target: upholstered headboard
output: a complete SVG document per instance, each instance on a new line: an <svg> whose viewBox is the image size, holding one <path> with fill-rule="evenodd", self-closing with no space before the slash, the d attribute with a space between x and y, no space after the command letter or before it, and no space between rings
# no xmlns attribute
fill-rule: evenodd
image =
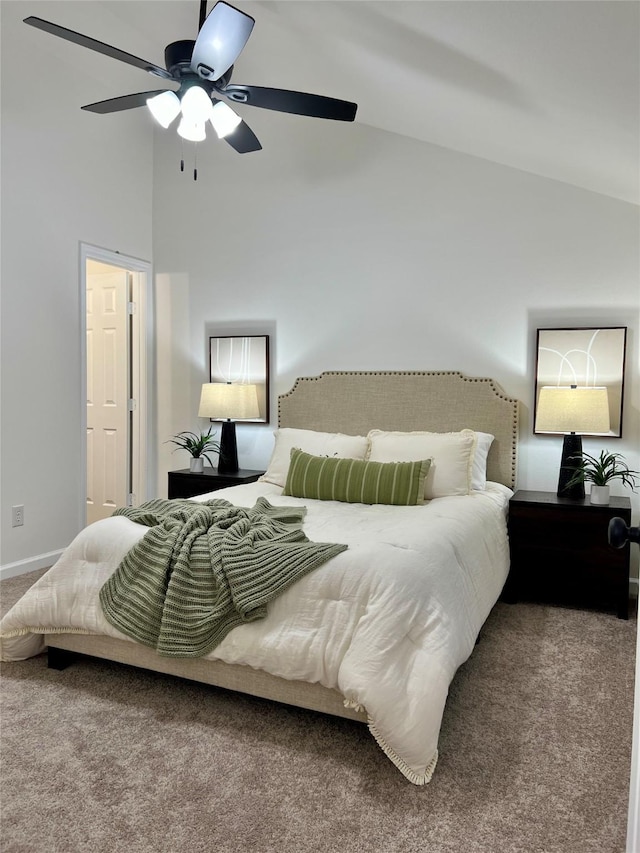
<svg viewBox="0 0 640 853"><path fill-rule="evenodd" d="M468 377L459 372L449 371L420 372L345 371L341 372L325 372L319 376L298 378L292 389L278 398L278 426L360 435L373 429L408 431L423 430L438 432L457 431L464 428L490 433L495 436L487 461L487 476L489 480L502 483L513 489L516 478L518 418L518 401L507 396L493 379Z"/></svg>

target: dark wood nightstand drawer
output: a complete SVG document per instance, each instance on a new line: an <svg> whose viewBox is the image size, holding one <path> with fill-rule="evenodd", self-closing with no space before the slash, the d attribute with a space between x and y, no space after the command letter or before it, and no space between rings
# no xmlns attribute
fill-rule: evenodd
<svg viewBox="0 0 640 853"><path fill-rule="evenodd" d="M228 487L257 481L264 471L241 469L234 473L220 474L215 468L207 468L201 473L193 473L188 469L169 472L168 477L168 499L183 498L188 498L204 494Z"/></svg>
<svg viewBox="0 0 640 853"><path fill-rule="evenodd" d="M576 556L587 557L595 551L605 557L610 553L607 538L608 523L611 517L616 516L616 512L600 513L587 520L584 512L568 511L557 513L542 512L540 513L525 511L517 507L510 507L510 530L520 547L570 553ZM541 541L541 530L544 530L544 541Z"/></svg>
<svg viewBox="0 0 640 853"><path fill-rule="evenodd" d="M559 498L554 493L518 491L511 500L509 510L509 532L511 559L511 569L503 598L512 601L523 598L567 604L573 604L616 610L619 616L626 618L628 614L629 580L629 544L620 550L608 545L608 527L611 517L622 517L628 526L631 522L631 510L629 498L613 497L608 506L592 505L586 500L581 501Z"/></svg>

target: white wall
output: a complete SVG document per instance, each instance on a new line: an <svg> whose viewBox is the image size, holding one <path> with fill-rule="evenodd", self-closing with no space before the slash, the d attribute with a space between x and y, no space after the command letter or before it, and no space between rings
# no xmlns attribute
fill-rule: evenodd
<svg viewBox="0 0 640 853"><path fill-rule="evenodd" d="M152 130L132 113L101 117L80 110L80 105L132 91L117 62L97 55L99 66L83 61L94 54L22 24L22 18L30 13L92 35L97 19L108 24L101 37L117 44L118 28L105 3L4 2L0 4L2 32L2 334L1 561L6 575L19 568L50 564L49 555L66 546L82 525L83 461L81 453L80 414L83 403L80 360L81 330L79 291L79 244L83 241L151 261ZM11 528L11 505L25 505L25 526Z"/></svg>
<svg viewBox="0 0 640 853"><path fill-rule="evenodd" d="M209 141L198 148L199 181L177 171L177 147L171 132L158 138L154 170L154 236L156 269L177 281L172 291L189 309L190 358L180 361L184 384L191 387L191 400L182 398L175 429L196 427L198 393L207 369L207 334L263 330L273 334L272 380L274 396L288 390L296 377L333 369L455 369L474 376L491 376L522 403L518 487L555 491L562 440L531 435L535 336L538 326L628 325L628 358L623 440L610 441L611 450L624 453L632 467L640 470L639 369L638 361L639 289L638 208L561 183L359 125L345 125L281 115L268 123L258 109L242 112L263 143L263 151L241 156L223 142ZM271 427L238 426L240 465L259 468L267 463L277 411L274 405ZM175 211L189 211L188 224L177 228ZM599 440L585 439L585 450L600 448ZM168 467L187 464L172 458Z"/></svg>

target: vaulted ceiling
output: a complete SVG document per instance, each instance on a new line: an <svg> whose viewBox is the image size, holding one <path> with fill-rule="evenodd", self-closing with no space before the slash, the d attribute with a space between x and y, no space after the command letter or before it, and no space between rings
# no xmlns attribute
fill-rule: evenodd
<svg viewBox="0 0 640 853"><path fill-rule="evenodd" d="M295 89L344 98L358 102L357 122L463 152L634 203L640 203L639 157L640 135L640 3L630 0L307 0L236 0L235 4L257 20L252 34L234 69L233 82ZM163 66L164 45L175 40L196 37L199 0L148 0L144 2L92 3L91 26L88 30L86 13L74 27L74 3L65 4L64 21L52 15L60 4L51 3L51 19ZM155 87L158 79L62 41L55 52L73 52L75 66L97 76L101 84L91 86L94 101ZM259 111L259 122L278 121L278 114L249 107L236 107L249 124ZM132 84L124 91L121 86L123 72ZM106 70L120 64L112 79ZM25 16L30 13L28 2L23 1ZM40 33L37 39L54 38Z"/></svg>

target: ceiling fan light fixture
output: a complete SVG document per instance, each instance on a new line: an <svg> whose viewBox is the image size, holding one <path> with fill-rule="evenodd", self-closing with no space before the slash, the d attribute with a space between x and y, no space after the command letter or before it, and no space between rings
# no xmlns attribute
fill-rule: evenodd
<svg viewBox="0 0 640 853"><path fill-rule="evenodd" d="M162 127L167 128L178 115L181 108L180 100L173 91L167 91L146 100L146 103L153 116Z"/></svg>
<svg viewBox="0 0 640 853"><path fill-rule="evenodd" d="M204 124L210 117L212 109L212 102L210 97L202 87L197 85L194 85L189 87L183 96L180 102L183 117L185 121L191 124Z"/></svg>
<svg viewBox="0 0 640 853"><path fill-rule="evenodd" d="M183 116L177 128L177 133L184 139L189 141L198 142L204 141L206 137L205 126L204 122L189 122Z"/></svg>
<svg viewBox="0 0 640 853"><path fill-rule="evenodd" d="M231 134L242 121L241 117L231 108L225 102L219 101L212 108L209 118L219 138L223 138Z"/></svg>
<svg viewBox="0 0 640 853"><path fill-rule="evenodd" d="M339 121L354 121L358 104L340 99L286 89L230 84L234 66L250 35L255 22L253 18L223 0L218 0L207 16L207 0L200 0L200 14L197 38L174 41L165 47L165 68L86 35L34 16L24 18L25 23L52 35L150 73L175 86L174 90L158 89L111 98L82 106L83 110L102 115L148 106L155 120L165 129L181 116L177 133L184 139L202 142L206 137L206 122L210 119L218 136L226 141L236 152L243 154L261 150L260 142L246 122L227 106L219 103L218 94L232 101L279 112Z"/></svg>

